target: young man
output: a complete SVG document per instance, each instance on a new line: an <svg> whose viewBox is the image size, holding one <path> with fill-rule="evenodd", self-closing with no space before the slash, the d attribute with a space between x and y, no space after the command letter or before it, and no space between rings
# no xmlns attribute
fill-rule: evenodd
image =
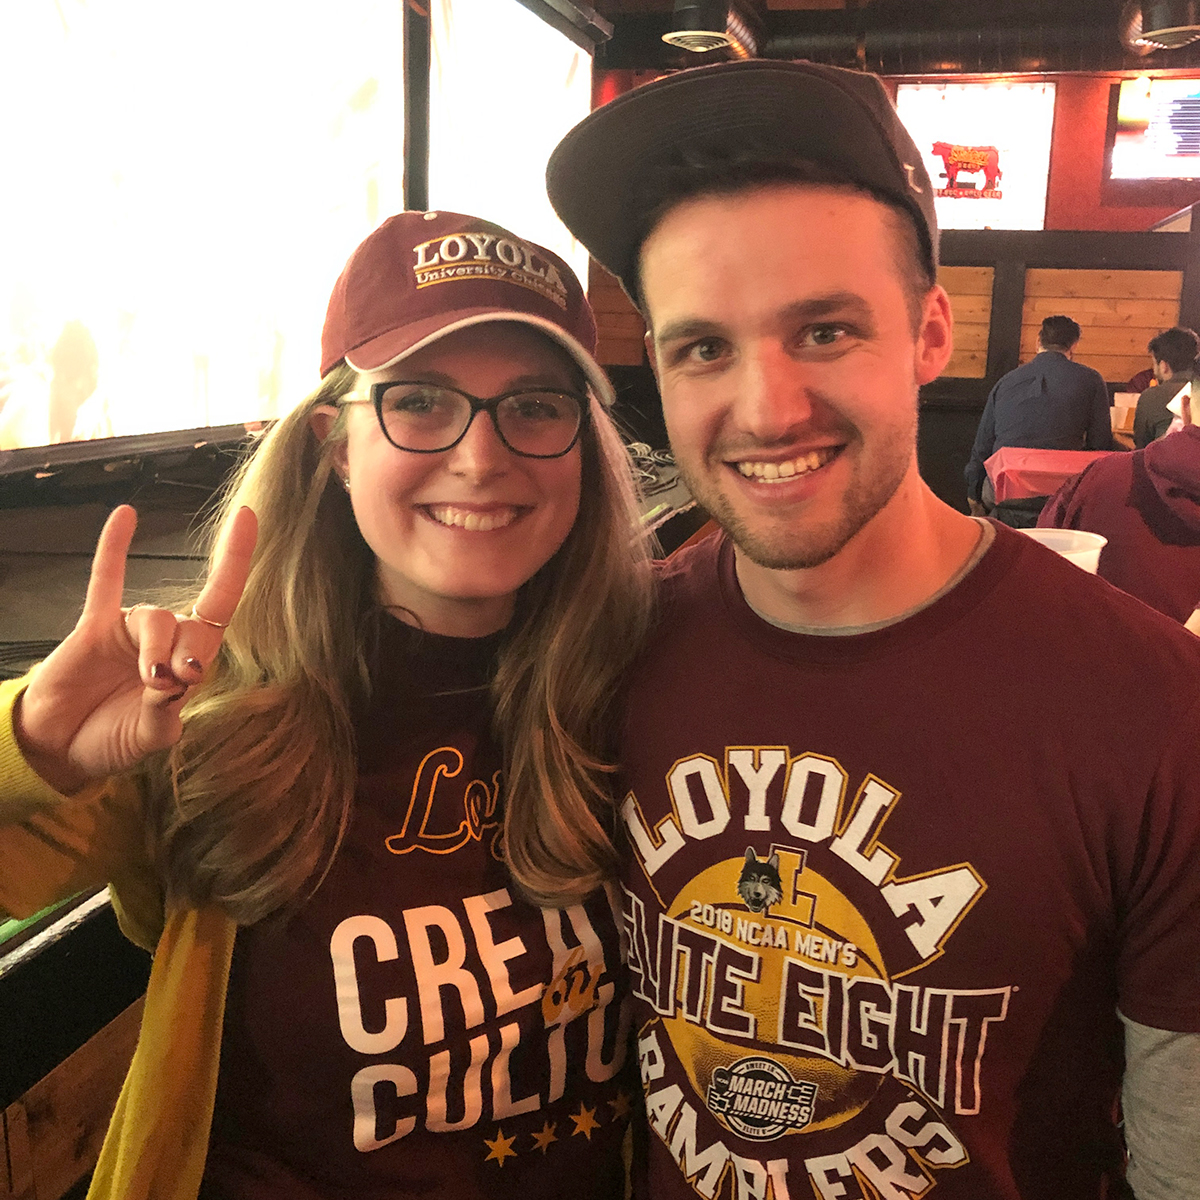
<svg viewBox="0 0 1200 1200"><path fill-rule="evenodd" d="M1193 330L1183 327L1172 327L1151 338L1147 348L1151 357L1155 384L1146 388L1139 396L1135 413L1134 440L1136 449L1143 449L1166 434L1176 415L1167 407L1184 387L1191 383L1195 372L1195 362L1200 346L1200 339Z"/></svg>
<svg viewBox="0 0 1200 1200"><path fill-rule="evenodd" d="M1073 361L1073 351L1081 336L1080 326L1068 316L1058 315L1045 318L1040 327L1035 358L1004 375L992 388L980 420L972 452L965 470L969 510L980 517L994 507L994 496L984 465L993 453L1005 446L1076 450L1115 450L1111 429L1109 394L1103 377L1096 370Z"/></svg>
<svg viewBox="0 0 1200 1200"><path fill-rule="evenodd" d="M1200 642L1017 533L959 514L933 497L916 470L917 389L943 369L952 348L947 295L936 285L937 235L929 177L876 79L810 64L751 61L684 71L618 98L572 130L551 158L547 182L559 215L641 306L675 456L692 492L724 529L666 564L661 627L631 682L623 741L626 919L641 1063L651 1129L645 1197L753 1200L945 1197L1092 1200L1121 1194L1122 1144L1114 1116L1123 1071L1131 1179L1141 1199L1200 1195L1196 1166L1200 1008L1200 766L1193 748L1200 709Z"/></svg>

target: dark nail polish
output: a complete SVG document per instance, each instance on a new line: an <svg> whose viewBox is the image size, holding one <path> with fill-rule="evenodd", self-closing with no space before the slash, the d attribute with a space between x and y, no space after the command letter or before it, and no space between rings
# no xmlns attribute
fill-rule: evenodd
<svg viewBox="0 0 1200 1200"><path fill-rule="evenodd" d="M203 673L203 665L196 657L188 656L183 660L183 664L191 671L199 675Z"/></svg>
<svg viewBox="0 0 1200 1200"><path fill-rule="evenodd" d="M185 687L168 697L168 702L171 703L175 702L181 699L185 696L188 689Z"/></svg>
<svg viewBox="0 0 1200 1200"><path fill-rule="evenodd" d="M159 662L152 665L150 671L151 678L159 681L172 679L173 675L169 667L166 663Z"/></svg>

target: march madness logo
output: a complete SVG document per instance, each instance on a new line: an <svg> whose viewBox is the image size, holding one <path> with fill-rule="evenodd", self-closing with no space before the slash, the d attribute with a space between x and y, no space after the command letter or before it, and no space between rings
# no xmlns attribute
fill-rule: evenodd
<svg viewBox="0 0 1200 1200"><path fill-rule="evenodd" d="M769 1058L756 1056L741 1059L728 1067L716 1067L707 1092L708 1107L738 1133L755 1140L770 1140L805 1127L812 1119L817 1089L814 1083L795 1080L780 1064Z"/></svg>

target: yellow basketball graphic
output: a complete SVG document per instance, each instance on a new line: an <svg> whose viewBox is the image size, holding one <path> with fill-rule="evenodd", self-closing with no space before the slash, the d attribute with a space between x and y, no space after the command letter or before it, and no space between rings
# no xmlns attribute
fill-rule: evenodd
<svg viewBox="0 0 1200 1200"><path fill-rule="evenodd" d="M841 891L807 866L804 850L776 844L763 857L731 858L709 867L676 895L667 914L683 926L685 942L689 930L697 933L694 965L689 954L682 955L673 1014L661 1022L697 1095L708 1097L712 1114L734 1132L767 1139L783 1135L775 1114L803 1112L802 1127L811 1130L834 1127L852 1118L871 1100L884 1076L838 1062L838 1044L816 1045L838 1025L843 981L858 978L888 982L879 948L866 922ZM732 1116L731 1093L750 1092L753 1077L758 1079L756 1097L798 1097L802 1091L806 1103L783 1108L784 1101L757 1104L764 1115L760 1134L747 1134L746 1119ZM755 1066L754 1055L764 1056L789 1072L792 1081L771 1082L769 1067ZM701 944L716 938L726 947L723 962L709 951L703 966ZM742 1112L755 1110L756 1100L739 1101ZM728 1037L720 1031L740 1023L742 1030Z"/></svg>

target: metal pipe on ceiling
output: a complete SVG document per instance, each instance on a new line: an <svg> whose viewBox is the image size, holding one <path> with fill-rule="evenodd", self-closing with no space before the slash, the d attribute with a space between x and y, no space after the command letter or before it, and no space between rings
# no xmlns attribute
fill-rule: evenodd
<svg viewBox="0 0 1200 1200"><path fill-rule="evenodd" d="M904 12L904 24L885 25L886 11L870 7L853 10L768 11L758 54L765 58L800 59L865 69L883 75L1004 74L1200 68L1200 44L1140 57L1124 49L1114 20L990 26L962 11L956 21L947 24L944 13L923 13L915 8ZM631 69L671 69L719 59L723 55L691 55L664 45L660 35L669 28L669 13L617 16L613 39L598 51L597 65Z"/></svg>

